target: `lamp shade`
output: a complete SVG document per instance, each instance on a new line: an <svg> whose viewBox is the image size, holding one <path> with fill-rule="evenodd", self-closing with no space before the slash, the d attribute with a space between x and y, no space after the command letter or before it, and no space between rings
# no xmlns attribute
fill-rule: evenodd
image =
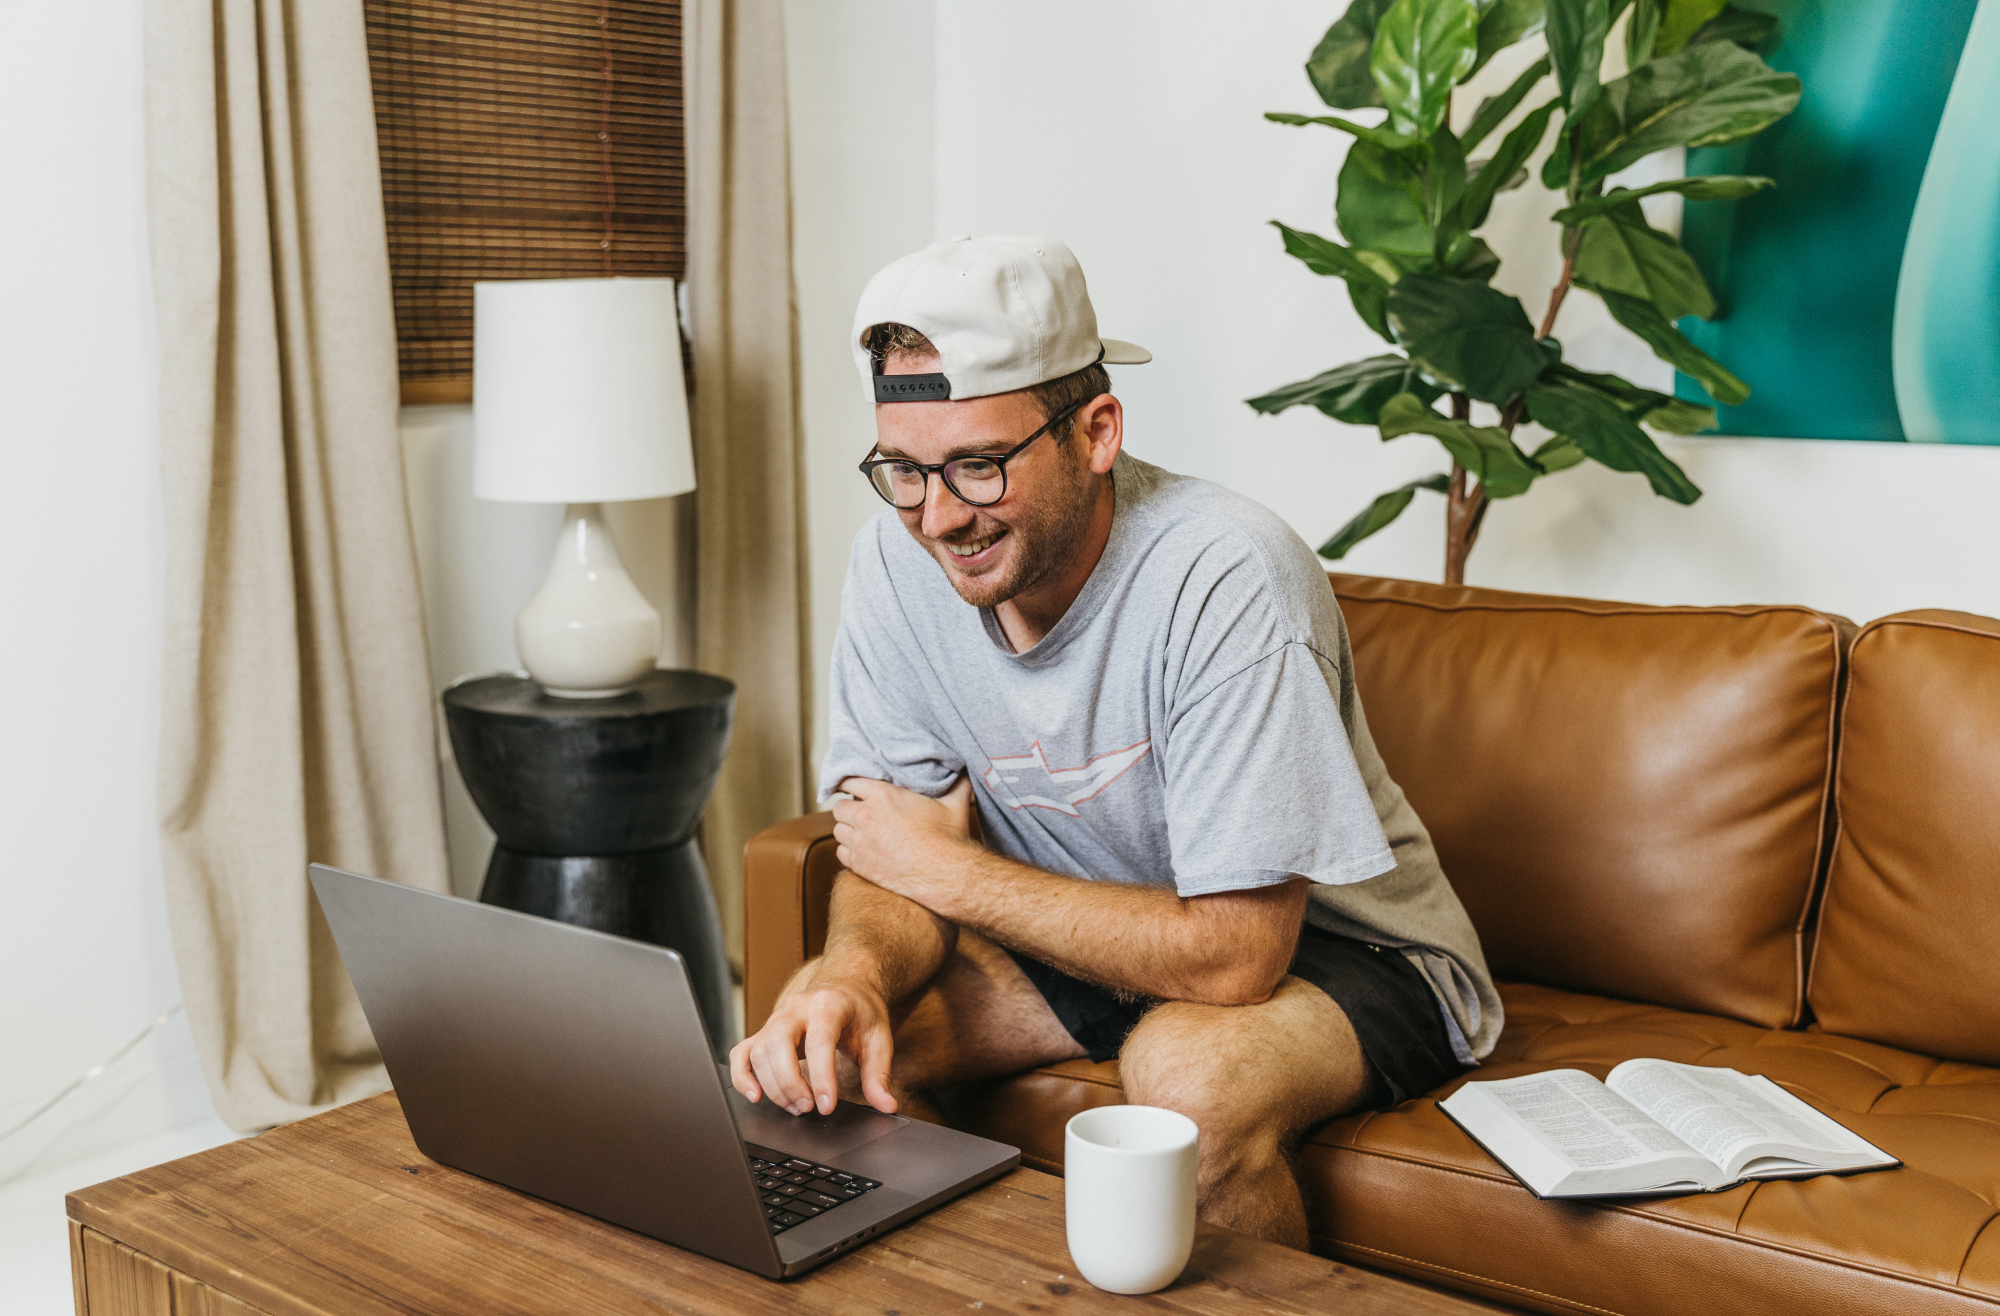
<svg viewBox="0 0 2000 1316"><path fill-rule="evenodd" d="M474 340L475 497L506 502L584 503L655 498L689 492L695 483L673 280L664 277L476 282Z"/></svg>

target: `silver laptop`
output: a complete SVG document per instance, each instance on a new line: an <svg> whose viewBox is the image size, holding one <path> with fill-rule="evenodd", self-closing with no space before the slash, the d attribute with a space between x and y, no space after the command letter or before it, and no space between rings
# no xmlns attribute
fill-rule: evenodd
<svg viewBox="0 0 2000 1316"><path fill-rule="evenodd" d="M314 864L309 874L374 1034L418 1148L434 1160L768 1277L798 1275L1015 1167L1018 1149L843 1101L830 1116L794 1116L736 1094L715 1062L683 962L669 949Z"/></svg>

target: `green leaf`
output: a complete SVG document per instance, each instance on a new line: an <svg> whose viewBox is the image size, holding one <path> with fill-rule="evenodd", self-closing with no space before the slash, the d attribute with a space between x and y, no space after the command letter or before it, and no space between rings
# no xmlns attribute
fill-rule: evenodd
<svg viewBox="0 0 2000 1316"><path fill-rule="evenodd" d="M1696 32L1689 42L1689 46L1715 41L1726 41L1754 50L1776 45L1774 38L1780 26L1780 21L1776 15L1738 9L1726 3L1720 13Z"/></svg>
<svg viewBox="0 0 2000 1316"><path fill-rule="evenodd" d="M1305 67L1308 76L1323 102L1332 107L1355 109L1379 106L1383 103L1369 68L1370 55L1378 21L1394 0L1353 0L1342 17L1331 25L1313 51Z"/></svg>
<svg viewBox="0 0 2000 1316"><path fill-rule="evenodd" d="M1580 464L1585 458L1585 454L1566 437L1558 435L1541 444L1532 455L1533 460L1543 467L1545 473L1550 474Z"/></svg>
<svg viewBox="0 0 2000 1316"><path fill-rule="evenodd" d="M1644 473L1655 494L1686 505L1698 500L1702 492L1615 403L1595 391L1562 383L1532 386L1527 392L1528 413L1536 422L1567 439L1589 457L1614 470Z"/></svg>
<svg viewBox="0 0 2000 1316"><path fill-rule="evenodd" d="M1309 116L1286 112L1266 112L1264 116L1268 121L1293 126L1315 125L1332 127L1391 151L1407 151L1421 144L1420 139L1403 133L1361 124L1336 116Z"/></svg>
<svg viewBox="0 0 2000 1316"><path fill-rule="evenodd" d="M1423 433L1438 439L1458 464L1478 477L1490 498L1500 499L1523 494L1542 472L1510 439L1504 430L1496 427L1476 427L1467 422L1442 417L1412 394L1402 394L1390 399L1382 408L1379 424L1384 441L1410 433Z"/></svg>
<svg viewBox="0 0 2000 1316"><path fill-rule="evenodd" d="M1392 286L1408 272L1435 272L1435 263L1427 253L1389 252L1355 248L1353 255L1380 276L1385 285Z"/></svg>
<svg viewBox="0 0 2000 1316"><path fill-rule="evenodd" d="M1441 269L1455 278L1476 280L1481 283L1490 283L1500 265L1500 258L1484 240L1467 234L1459 236L1448 251Z"/></svg>
<svg viewBox="0 0 2000 1316"><path fill-rule="evenodd" d="M1464 227L1469 230L1478 228L1487 220L1494 194L1503 184L1521 169L1539 146L1546 133L1549 120L1559 103L1552 100L1532 112L1504 138L1495 154L1467 184L1461 206Z"/></svg>
<svg viewBox="0 0 2000 1316"><path fill-rule="evenodd" d="M1497 53L1542 30L1545 20L1545 0L1487 0L1479 22L1477 54L1473 67L1474 72L1483 67Z"/></svg>
<svg viewBox="0 0 2000 1316"><path fill-rule="evenodd" d="M1628 70L1638 68L1651 60L1655 55L1654 45L1665 9L1672 0L1633 0L1632 13L1625 32L1625 47Z"/></svg>
<svg viewBox="0 0 2000 1316"><path fill-rule="evenodd" d="M1609 30L1610 18L1606 0L1548 0L1546 32L1552 64L1569 121L1585 113L1599 95L1599 74L1603 47Z"/></svg>
<svg viewBox="0 0 2000 1316"><path fill-rule="evenodd" d="M1690 435L1715 428L1718 423L1717 414L1714 408L1704 406L1670 395L1662 404L1634 418L1653 428L1679 434Z"/></svg>
<svg viewBox="0 0 2000 1316"><path fill-rule="evenodd" d="M1477 55L1479 10L1475 0L1397 0L1378 21L1369 67L1388 111L1391 129L1428 139L1443 121L1452 88L1470 71Z"/></svg>
<svg viewBox="0 0 2000 1316"><path fill-rule="evenodd" d="M1548 74L1551 67L1546 56L1529 66L1500 96L1487 98L1481 102L1461 139L1461 147L1468 153L1499 127L1540 80Z"/></svg>
<svg viewBox="0 0 2000 1316"><path fill-rule="evenodd" d="M1699 381L1714 398L1726 405L1740 405L1751 393L1748 385L1689 341L1648 302L1609 291L1593 289L1619 323L1645 340L1657 356Z"/></svg>
<svg viewBox="0 0 2000 1316"><path fill-rule="evenodd" d="M1430 254L1434 243L1424 216L1421 198L1421 174L1400 155L1359 140L1350 149L1339 173L1334 213L1341 233L1356 247L1389 252Z"/></svg>
<svg viewBox="0 0 2000 1316"><path fill-rule="evenodd" d="M1617 188L1599 197L1586 198L1555 213L1551 218L1567 226L1575 226L1594 216L1607 213L1628 202L1659 193L1675 192L1695 201L1735 199L1775 186L1775 180L1761 176L1708 175L1669 180L1635 189Z"/></svg>
<svg viewBox="0 0 2000 1316"><path fill-rule="evenodd" d="M1445 494L1450 488L1449 478L1441 474L1414 481L1375 498L1365 510L1347 523L1317 550L1318 555L1329 560L1340 560L1356 545L1391 524L1405 509L1413 498L1415 490L1426 489Z"/></svg>
<svg viewBox="0 0 2000 1316"><path fill-rule="evenodd" d="M1697 266L1673 237L1649 226L1637 201L1631 201L1585 222L1574 266L1575 284L1601 293L1608 291L1649 300L1664 318L1671 321L1690 314L1705 319L1714 315L1717 306Z"/></svg>
<svg viewBox="0 0 2000 1316"><path fill-rule="evenodd" d="M1792 111L1798 102L1801 83L1795 75L1774 73L1757 55L1727 42L1697 45L1679 54L1655 60L1608 85L1577 128L1581 181L1588 183L1617 172L1653 152L1673 147L1718 145L1753 135Z"/></svg>
<svg viewBox="0 0 2000 1316"><path fill-rule="evenodd" d="M1388 320L1395 337L1427 378L1486 402L1502 406L1542 372L1551 355L1535 338L1533 327L1519 301L1477 281L1411 273L1391 288L1387 303Z"/></svg>
<svg viewBox="0 0 2000 1316"><path fill-rule="evenodd" d="M1294 405L1311 405L1333 419L1355 424L1377 424L1382 405L1397 394L1408 393L1433 402L1442 391L1424 382L1406 358L1395 355L1381 355L1341 366L1247 401L1252 408L1264 414L1277 414Z"/></svg>
<svg viewBox="0 0 2000 1316"><path fill-rule="evenodd" d="M1303 262L1315 273L1342 278L1347 284L1352 302L1357 312L1368 326L1387 340L1392 337L1385 318L1388 284L1379 273L1350 249L1317 235L1294 229L1278 221L1270 221L1281 231L1286 252Z"/></svg>
<svg viewBox="0 0 2000 1316"><path fill-rule="evenodd" d="M1614 401L1635 421L1674 433L1691 434L1716 426L1717 418L1713 409L1633 384L1616 375L1585 372L1565 364L1557 364L1545 378L1555 378L1600 392Z"/></svg>
<svg viewBox="0 0 2000 1316"><path fill-rule="evenodd" d="M1679 52L1687 46L1696 32L1716 17L1725 8L1726 0L1655 0L1663 9L1652 51L1654 56L1666 56Z"/></svg>
<svg viewBox="0 0 2000 1316"><path fill-rule="evenodd" d="M1544 160L1541 172L1541 179L1545 187L1553 191L1565 192L1569 187L1571 173L1570 134L1566 130L1559 133L1550 154Z"/></svg>
<svg viewBox="0 0 2000 1316"><path fill-rule="evenodd" d="M1374 332L1386 342L1394 342L1393 334L1388 325L1386 315L1388 288L1365 285L1351 281L1347 285L1350 302L1358 317Z"/></svg>
<svg viewBox="0 0 2000 1316"><path fill-rule="evenodd" d="M1432 232L1434 254L1439 260L1457 238L1467 230L1459 223L1460 203L1466 189L1467 177L1466 161L1457 139L1447 127L1440 127L1431 139L1431 163L1422 173L1421 191L1425 222Z"/></svg>
<svg viewBox="0 0 2000 1316"><path fill-rule="evenodd" d="M1281 231L1286 252L1305 263L1314 273L1373 282L1382 282L1381 276L1359 260L1351 250L1321 236L1299 230L1274 220L1271 224Z"/></svg>
<svg viewBox="0 0 2000 1316"><path fill-rule="evenodd" d="M1496 193L1518 189L1526 183L1530 176L1527 168L1522 167L1517 169L1495 188ZM1478 175L1479 171L1491 163L1491 158L1469 161L1467 166L1469 182Z"/></svg>

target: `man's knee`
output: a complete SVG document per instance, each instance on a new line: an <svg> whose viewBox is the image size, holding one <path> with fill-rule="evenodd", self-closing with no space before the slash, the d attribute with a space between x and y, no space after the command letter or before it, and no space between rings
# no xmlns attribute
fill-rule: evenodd
<svg viewBox="0 0 2000 1316"><path fill-rule="evenodd" d="M1218 1154L1247 1155L1255 1159L1277 1153L1310 1126L1352 1108L1367 1096L1372 1077L1345 1016L1314 986L1288 977L1270 1000L1257 1006L1225 1007L1168 1002L1148 1013L1128 1038L1120 1055L1121 1075L1129 1101L1179 1110L1202 1127L1205 1162L1211 1145Z"/></svg>
<svg viewBox="0 0 2000 1316"><path fill-rule="evenodd" d="M1119 1057L1121 1079L1128 1101L1174 1110L1193 1120L1201 1130L1203 1162L1228 1152L1232 1156L1255 1148L1276 1148L1285 1132L1281 1121L1257 1099L1258 1082L1245 1073L1241 1046L1218 1044L1220 1031L1229 1029L1231 1008L1170 1003L1151 1010L1128 1036ZM1281 1063L1279 1057L1270 1056L1267 1063Z"/></svg>

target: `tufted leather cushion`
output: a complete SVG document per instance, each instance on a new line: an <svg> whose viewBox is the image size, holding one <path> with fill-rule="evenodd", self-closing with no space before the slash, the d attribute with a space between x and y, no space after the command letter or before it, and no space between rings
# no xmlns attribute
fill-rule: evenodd
<svg viewBox="0 0 2000 1316"><path fill-rule="evenodd" d="M1824 1028L1975 1063L2000 1064L2000 801L2000 621L1953 612L1923 611L1886 617L1864 627L1853 644L1837 780L1840 826L1822 910L1809 998Z"/></svg>
<svg viewBox="0 0 2000 1316"><path fill-rule="evenodd" d="M1509 1019L1494 1059L1475 1076L1486 1080L1569 1066L1602 1076L1621 1060L1645 1055L1765 1074L1904 1161L1905 1168L1863 1175L1750 1185L1716 1194L1604 1204L1537 1201L1436 1109L1433 1101L1457 1084L1388 1112L1334 1121L1314 1133L1299 1152L1310 1194L1314 1250L1545 1311L1750 1313L1979 1312L1992 1316L2000 1301L2000 1070L1939 1062L1912 1053L1820 1033L1770 1030L1738 1021L1511 983L1501 988ZM971 1131L1010 1141L1040 1167L1059 1168L1063 1123L1077 1110L1119 1101L1116 1065L1076 1061L1015 1077L985 1089L968 1113Z"/></svg>
<svg viewBox="0 0 2000 1316"><path fill-rule="evenodd" d="M1389 770L1426 824L1497 976L1651 1001L1781 1027L1801 1017L1802 929L1818 867L1827 803L1845 622L1801 607L1659 608L1335 574L1334 586L1353 639L1355 674L1368 724Z"/></svg>

